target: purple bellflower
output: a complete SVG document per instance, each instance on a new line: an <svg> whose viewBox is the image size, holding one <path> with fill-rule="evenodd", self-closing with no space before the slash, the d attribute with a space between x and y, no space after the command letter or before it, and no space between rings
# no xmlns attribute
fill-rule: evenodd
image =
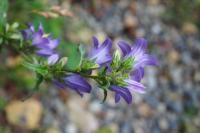
<svg viewBox="0 0 200 133"><path fill-rule="evenodd" d="M32 44L36 49L37 56L38 55L44 57L46 57L48 60L48 64L51 65L55 64L58 61L59 57L58 53L54 50L59 44L59 40L57 39L52 39L51 36L49 36L45 35L43 28L41 24L39 26L38 31L35 31L35 29L33 25L31 24L28 25L29 28L23 31L22 30L22 34L25 40L31 40Z"/></svg>
<svg viewBox="0 0 200 133"><path fill-rule="evenodd" d="M119 102L121 97L129 104L131 104L132 100L132 96L130 92L127 88L113 85L111 87L110 85L110 90L115 92L115 102L118 103Z"/></svg>
<svg viewBox="0 0 200 133"><path fill-rule="evenodd" d="M63 81L65 82L62 83L57 80L55 80L53 81L56 86L60 88L64 88L68 87L75 91L81 96L83 96L83 93L90 93L91 91L91 86L84 78L77 74L74 74L67 76L63 78Z"/></svg>
<svg viewBox="0 0 200 133"><path fill-rule="evenodd" d="M158 65L158 63L157 59L153 56L150 55L146 53L147 43L146 39L140 38L136 40L135 45L131 47L128 43L124 41L120 41L118 44L122 52L124 58L130 57L134 58L133 68L133 72L132 70L131 75L132 79L133 79L139 82L143 78L144 74L144 67L147 65Z"/></svg>
<svg viewBox="0 0 200 133"><path fill-rule="evenodd" d="M146 52L147 42L146 40L141 38L136 40L135 46L131 47L128 43L124 41L120 41L118 44L122 52L122 55L124 59L130 57L132 57L134 60L133 67L131 72L129 75L129 79L125 79L124 82L128 85L125 87L121 87L113 85L110 88L110 90L115 92L115 101L116 103L119 102L121 96L129 105L132 101L132 97L131 92L145 93L145 86L142 84L140 82L144 75L144 67L147 65L157 65L158 63L155 57L152 56L147 54Z"/></svg>
<svg viewBox="0 0 200 133"><path fill-rule="evenodd" d="M118 103L120 99L120 97L124 97L123 98L129 105L132 101L132 97L131 92L145 93L145 86L142 84L134 80L130 79L127 79L123 81L128 84L126 85L128 86L124 87L114 85L110 86L110 90L115 92L115 102Z"/></svg>
<svg viewBox="0 0 200 133"><path fill-rule="evenodd" d="M95 61L95 63L99 64L101 66L107 63L110 63L112 61L112 57L110 52L112 47L112 43L111 39L107 38L106 39L100 46L98 39L95 37L93 37L93 47L89 55L89 57L90 59Z"/></svg>

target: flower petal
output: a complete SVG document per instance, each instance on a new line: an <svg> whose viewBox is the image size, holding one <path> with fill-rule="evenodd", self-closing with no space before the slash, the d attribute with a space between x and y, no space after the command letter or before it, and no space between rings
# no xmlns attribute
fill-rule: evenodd
<svg viewBox="0 0 200 133"><path fill-rule="evenodd" d="M48 63L49 65L53 65L58 61L59 57L59 55L57 54L52 54L52 55L48 57Z"/></svg>
<svg viewBox="0 0 200 133"><path fill-rule="evenodd" d="M144 68L143 67L139 67L139 68L130 73L131 78L136 81L138 82L142 81L141 80L144 76Z"/></svg>
<svg viewBox="0 0 200 133"><path fill-rule="evenodd" d="M138 38L137 40L136 38L135 45L135 49L136 47L139 51L139 49L145 50L147 47L147 40L143 38Z"/></svg>
<svg viewBox="0 0 200 133"><path fill-rule="evenodd" d="M91 87L89 83L83 78L79 75L77 74L72 74L72 75L65 77L64 80L67 86L68 86L78 92L83 92L90 93L91 89Z"/></svg>
<svg viewBox="0 0 200 133"><path fill-rule="evenodd" d="M139 59L141 60L137 60L134 65L134 68L137 69L140 67L143 67L147 65L158 65L158 63L157 59L153 56L147 55L149 54L145 54Z"/></svg>
<svg viewBox="0 0 200 133"><path fill-rule="evenodd" d="M48 49L39 49L41 50L37 50L36 53L41 56L49 56L53 54L54 52L52 50Z"/></svg>
<svg viewBox="0 0 200 133"><path fill-rule="evenodd" d="M96 63L100 65L102 65L111 61L112 60L112 56L111 56L110 52L112 45L112 41L108 38L103 42L104 43L97 48L94 48L92 49L90 54L89 55L89 56L91 60L95 60L95 64Z"/></svg>
<svg viewBox="0 0 200 133"><path fill-rule="evenodd" d="M94 48L96 48L97 49L99 45L99 43L98 39L94 36L92 37L93 41Z"/></svg>
<svg viewBox="0 0 200 133"><path fill-rule="evenodd" d="M39 32L35 32L32 36L32 45L45 45L43 44L48 43L48 39L43 37L43 35Z"/></svg>
<svg viewBox="0 0 200 133"><path fill-rule="evenodd" d="M129 90L126 88L113 85L110 87L110 90L115 92L116 93L115 97L115 101L116 103L119 102L120 98L119 96L123 97L125 101L129 104L132 102L132 96Z"/></svg>
<svg viewBox="0 0 200 133"><path fill-rule="evenodd" d="M127 42L123 41L119 41L118 44L118 45L120 48L123 54L123 56L124 56L128 55L131 51L131 47L130 46Z"/></svg>
<svg viewBox="0 0 200 133"><path fill-rule="evenodd" d="M50 49L55 49L59 44L60 40L58 39L54 39L48 38L49 43L47 44Z"/></svg>
<svg viewBox="0 0 200 133"><path fill-rule="evenodd" d="M128 84L127 88L129 88L129 89L134 91L137 92L141 93L145 93L145 86L142 84L138 82L131 79L127 79L124 81Z"/></svg>

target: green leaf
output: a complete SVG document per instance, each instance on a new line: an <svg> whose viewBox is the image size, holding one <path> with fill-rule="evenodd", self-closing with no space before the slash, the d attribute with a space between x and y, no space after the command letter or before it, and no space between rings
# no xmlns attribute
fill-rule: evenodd
<svg viewBox="0 0 200 133"><path fill-rule="evenodd" d="M20 35L22 34L14 33L10 35L9 34L9 38L17 40L21 40L22 36Z"/></svg>
<svg viewBox="0 0 200 133"><path fill-rule="evenodd" d="M48 70L47 67L43 66L39 64L32 64L28 62L23 62L23 64L22 65L33 71L35 71L35 72L44 76L48 74Z"/></svg>
<svg viewBox="0 0 200 133"><path fill-rule="evenodd" d="M6 0L0 0L0 31L2 31L4 26L6 22L6 15L8 7L8 1Z"/></svg>
<svg viewBox="0 0 200 133"><path fill-rule="evenodd" d="M0 98L0 111L3 110L6 105L7 102L6 102L5 98L1 97Z"/></svg>
<svg viewBox="0 0 200 133"><path fill-rule="evenodd" d="M70 43L67 49L66 55L68 58L67 64L66 65L67 69L71 70L75 70L79 69L82 62L84 52L82 50L79 45L73 44L72 46Z"/></svg>

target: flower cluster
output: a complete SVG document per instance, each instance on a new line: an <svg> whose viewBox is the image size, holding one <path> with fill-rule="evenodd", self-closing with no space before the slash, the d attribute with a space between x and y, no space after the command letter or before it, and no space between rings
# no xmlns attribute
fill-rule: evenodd
<svg viewBox="0 0 200 133"><path fill-rule="evenodd" d="M23 36L25 40L30 40L32 45L36 50L37 55L48 58L48 64L51 65L55 64L58 61L59 57L58 53L54 50L59 44L59 39L52 39L52 37L44 33L44 32L43 28L41 24L39 26L38 31L35 31L35 29L33 25L31 24L28 25L29 28L25 30L22 31Z"/></svg>
<svg viewBox="0 0 200 133"><path fill-rule="evenodd" d="M65 65L61 65L59 68L59 56L55 49L59 43L59 39L53 39L49 36L44 34L43 28L40 24L37 32L33 26L34 25L29 25L29 28L23 31L23 36L25 40L29 40L34 48L37 55L47 57L48 64L56 67L48 67L48 72L50 73L52 82L59 88L70 88L76 92L82 97L84 93L90 93L92 88L90 84L87 81L87 77L95 80L99 88L103 90L105 95L104 100L106 99L107 93L109 91L115 92L115 103L119 102L122 97L129 105L132 101L132 92L145 93L145 86L140 82L144 76L144 67L147 65L157 65L158 63L155 57L151 56L146 52L147 48L147 41L142 38L137 39L133 45L128 44L127 42L122 40L118 42L119 49L112 52L112 41L110 38L106 38L104 42L101 45L96 37L93 37L93 47L86 56L85 54L82 54L86 52L81 52L82 59L78 68L74 70L70 70L65 67ZM96 71L96 75L92 75L92 71Z"/></svg>

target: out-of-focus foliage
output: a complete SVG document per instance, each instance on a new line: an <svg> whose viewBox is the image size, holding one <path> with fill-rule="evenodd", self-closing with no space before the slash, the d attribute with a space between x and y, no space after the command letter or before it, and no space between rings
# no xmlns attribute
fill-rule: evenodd
<svg viewBox="0 0 200 133"><path fill-rule="evenodd" d="M0 33L2 30L2 28L6 21L6 17L7 15L6 12L7 14L8 5L8 1L6 0L1 0L0 3Z"/></svg>
<svg viewBox="0 0 200 133"><path fill-rule="evenodd" d="M167 1L162 1L165 3L166 7L166 11L163 15L164 20L170 23L174 24L179 27L185 22L191 22L199 26L200 27L199 21L200 19L200 0L165 0Z"/></svg>

